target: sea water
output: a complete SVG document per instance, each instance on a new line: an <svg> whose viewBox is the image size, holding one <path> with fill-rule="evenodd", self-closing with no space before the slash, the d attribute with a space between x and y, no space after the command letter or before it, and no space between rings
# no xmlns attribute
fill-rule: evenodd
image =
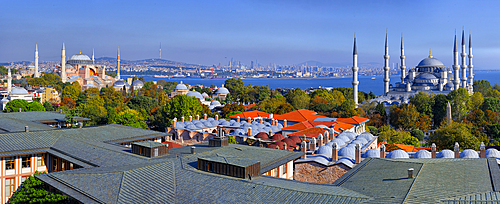
<svg viewBox="0 0 500 204"><path fill-rule="evenodd" d="M248 78L242 79L245 84L246 85L250 84L254 86L269 85L269 88L273 89L280 88L299 88L303 90L308 88L329 87L352 87L352 77L346 77L344 78ZM376 95L382 95L384 87L383 76L358 76L359 86L359 90L367 93L372 92ZM156 78L148 76L143 77L148 81L157 81L161 79L168 81L182 82L186 84L208 86L213 85L220 86L224 83L226 79L208 79L186 78ZM474 73L474 80L488 80L492 86L496 83L500 85L500 71L478 71ZM394 84L401 81L400 76L390 76L390 84ZM128 78L128 76L123 76L123 78Z"/></svg>

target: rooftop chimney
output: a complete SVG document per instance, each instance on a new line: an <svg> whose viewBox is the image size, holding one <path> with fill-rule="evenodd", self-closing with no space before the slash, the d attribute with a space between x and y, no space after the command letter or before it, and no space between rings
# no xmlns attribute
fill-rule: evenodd
<svg viewBox="0 0 500 204"><path fill-rule="evenodd" d="M306 158L306 152L307 150L306 145L307 145L306 141L303 141L301 144L301 152L305 154L301 157L304 159Z"/></svg>
<svg viewBox="0 0 500 204"><path fill-rule="evenodd" d="M237 120L235 121L240 122L240 118L241 117L237 116Z"/></svg>
<svg viewBox="0 0 500 204"><path fill-rule="evenodd" d="M323 136L324 135L320 134L318 136L318 145L320 148L323 144Z"/></svg>
<svg viewBox="0 0 500 204"><path fill-rule="evenodd" d="M324 138L324 143L328 143L329 141L329 134L326 130L325 132L324 135L325 133Z"/></svg>
<svg viewBox="0 0 500 204"><path fill-rule="evenodd" d="M17 109L20 111L18 112L22 112L22 108Z"/></svg>
<svg viewBox="0 0 500 204"><path fill-rule="evenodd" d="M184 116L181 117L181 122L184 122L185 120Z"/></svg>
<svg viewBox="0 0 500 204"><path fill-rule="evenodd" d="M285 143L283 143L283 150L287 150L287 144Z"/></svg>
<svg viewBox="0 0 500 204"><path fill-rule="evenodd" d="M414 169L413 168L409 168L408 171L408 178L413 178L414 176L413 175Z"/></svg>
<svg viewBox="0 0 500 204"><path fill-rule="evenodd" d="M480 158L485 158L485 146L484 142L481 142L480 147Z"/></svg>
<svg viewBox="0 0 500 204"><path fill-rule="evenodd" d="M58 111L61 113L63 113L63 110L61 109Z"/></svg>
<svg viewBox="0 0 500 204"><path fill-rule="evenodd" d="M172 126L175 127L176 127L177 118L174 118L172 121Z"/></svg>
<svg viewBox="0 0 500 204"><path fill-rule="evenodd" d="M332 161L337 161L338 159L338 146L336 142L333 142L332 145Z"/></svg>
<svg viewBox="0 0 500 204"><path fill-rule="evenodd" d="M459 149L459 145L457 141L454 146L454 148L455 158L459 158L459 152L460 154Z"/></svg>
<svg viewBox="0 0 500 204"><path fill-rule="evenodd" d="M193 117L191 116L189 116L189 121L192 121L193 119Z"/></svg>
<svg viewBox="0 0 500 204"><path fill-rule="evenodd" d="M361 146L358 142L355 147L355 162L356 164L361 162Z"/></svg>
<svg viewBox="0 0 500 204"><path fill-rule="evenodd" d="M218 121L219 119L219 115L215 115L215 120Z"/></svg>
<svg viewBox="0 0 500 204"><path fill-rule="evenodd" d="M270 113L268 118L271 119L273 119L273 113Z"/></svg>
<svg viewBox="0 0 500 204"><path fill-rule="evenodd" d="M436 147L435 143L432 143L431 148L431 152L432 158L436 158Z"/></svg>
<svg viewBox="0 0 500 204"><path fill-rule="evenodd" d="M207 114L204 114L204 119L207 119Z"/></svg>
<svg viewBox="0 0 500 204"><path fill-rule="evenodd" d="M250 126L248 129L248 136L252 136L252 129Z"/></svg>
<svg viewBox="0 0 500 204"><path fill-rule="evenodd" d="M383 144L381 145L380 146L380 158L385 158L385 145Z"/></svg>
<svg viewBox="0 0 500 204"><path fill-rule="evenodd" d="M263 123L263 118L260 118L260 119L259 123Z"/></svg>
<svg viewBox="0 0 500 204"><path fill-rule="evenodd" d="M248 123L251 123L251 117L248 117L247 120Z"/></svg>
<svg viewBox="0 0 500 204"><path fill-rule="evenodd" d="M287 120L285 119L282 121L284 122L283 127L287 127Z"/></svg>
<svg viewBox="0 0 500 204"><path fill-rule="evenodd" d="M196 147L195 146L191 146L191 150L190 148L191 152L191 154L195 154L195 149Z"/></svg>
<svg viewBox="0 0 500 204"><path fill-rule="evenodd" d="M316 138L313 137L311 140L310 147L311 150L314 151L316 150L316 141L317 143Z"/></svg>
<svg viewBox="0 0 500 204"><path fill-rule="evenodd" d="M196 120L200 120L200 116L198 115L196 115Z"/></svg>
<svg viewBox="0 0 500 204"><path fill-rule="evenodd" d="M25 126L25 132L29 132L29 126Z"/></svg>
<svg viewBox="0 0 500 204"><path fill-rule="evenodd" d="M79 129L80 128L84 127L83 126L83 122L82 121L78 122Z"/></svg>

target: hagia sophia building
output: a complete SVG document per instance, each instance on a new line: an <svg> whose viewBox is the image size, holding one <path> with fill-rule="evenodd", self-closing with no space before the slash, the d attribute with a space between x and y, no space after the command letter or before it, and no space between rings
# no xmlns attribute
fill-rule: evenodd
<svg viewBox="0 0 500 204"><path fill-rule="evenodd" d="M80 53L73 55L66 63L66 59L65 46L63 42L61 60L61 65L54 70L54 74L60 75L62 81L71 83L75 81L79 82L83 89L94 87L99 89L108 85L110 86L116 82L121 81L120 76L120 54L118 48L117 65L117 74L116 78L110 77L112 76L107 76L105 71L106 67L103 65L96 65L94 57L94 50L92 54L92 58L84 54ZM38 70L35 64L35 74Z"/></svg>

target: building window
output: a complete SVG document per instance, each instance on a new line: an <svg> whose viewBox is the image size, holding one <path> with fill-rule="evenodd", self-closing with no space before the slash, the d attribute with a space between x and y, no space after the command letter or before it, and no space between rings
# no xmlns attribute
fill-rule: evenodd
<svg viewBox="0 0 500 204"><path fill-rule="evenodd" d="M15 157L6 157L5 160L5 168L6 170L15 169Z"/></svg>
<svg viewBox="0 0 500 204"><path fill-rule="evenodd" d="M15 192L15 179L13 178L6 178L5 181L6 182L5 185L5 189L6 195L4 196L9 197Z"/></svg>
<svg viewBox="0 0 500 204"><path fill-rule="evenodd" d="M22 163L22 168L27 168L31 167L31 155L23 155L22 157L21 155Z"/></svg>
<svg viewBox="0 0 500 204"><path fill-rule="evenodd" d="M283 174L286 175L287 173L287 164L286 162L283 166Z"/></svg>
<svg viewBox="0 0 500 204"><path fill-rule="evenodd" d="M38 167L45 166L46 166L45 161L46 155L44 154L38 154L37 157L37 165Z"/></svg>
<svg viewBox="0 0 500 204"><path fill-rule="evenodd" d="M22 183L30 177L23 176L21 179L21 183Z"/></svg>
<svg viewBox="0 0 500 204"><path fill-rule="evenodd" d="M58 166L57 158L54 158L53 161L53 165L52 163L53 167L53 171L55 172L58 171L57 165Z"/></svg>

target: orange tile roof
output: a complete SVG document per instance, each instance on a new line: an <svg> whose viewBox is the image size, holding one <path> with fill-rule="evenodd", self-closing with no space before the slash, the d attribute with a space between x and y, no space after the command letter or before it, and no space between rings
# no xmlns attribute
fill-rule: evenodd
<svg viewBox="0 0 500 204"><path fill-rule="evenodd" d="M249 117L253 119L253 118L260 117L269 117L269 114L261 111L255 110L254 111L250 111L237 114L228 117L231 118L237 118L238 116L242 119L245 119Z"/></svg>
<svg viewBox="0 0 500 204"><path fill-rule="evenodd" d="M369 119L357 116L353 116L349 118L337 118L337 121L340 122L353 124L357 124L358 125L368 121Z"/></svg>
<svg viewBox="0 0 500 204"><path fill-rule="evenodd" d="M337 124L336 122L332 121L305 121L283 128L285 130L302 130L320 125L324 125L328 127L330 127L335 124Z"/></svg>
<svg viewBox="0 0 500 204"><path fill-rule="evenodd" d="M289 134L287 135L290 136L301 136L305 135L307 137L316 137L320 134L324 134L325 130L325 129L318 127L312 127L314 128L310 128L302 130Z"/></svg>
<svg viewBox="0 0 500 204"><path fill-rule="evenodd" d="M350 129L356 126L351 124L340 122L337 121L336 125L335 123L334 125L334 129L338 132L343 132L345 130ZM344 130L340 130L341 127Z"/></svg>
<svg viewBox="0 0 500 204"><path fill-rule="evenodd" d="M304 109L300 109L300 110L293 111L285 114L279 115L275 115L272 117L279 120L283 120L285 119L288 121L312 121L316 119L317 118L327 118L329 117L318 115L317 116L316 112L309 110Z"/></svg>

